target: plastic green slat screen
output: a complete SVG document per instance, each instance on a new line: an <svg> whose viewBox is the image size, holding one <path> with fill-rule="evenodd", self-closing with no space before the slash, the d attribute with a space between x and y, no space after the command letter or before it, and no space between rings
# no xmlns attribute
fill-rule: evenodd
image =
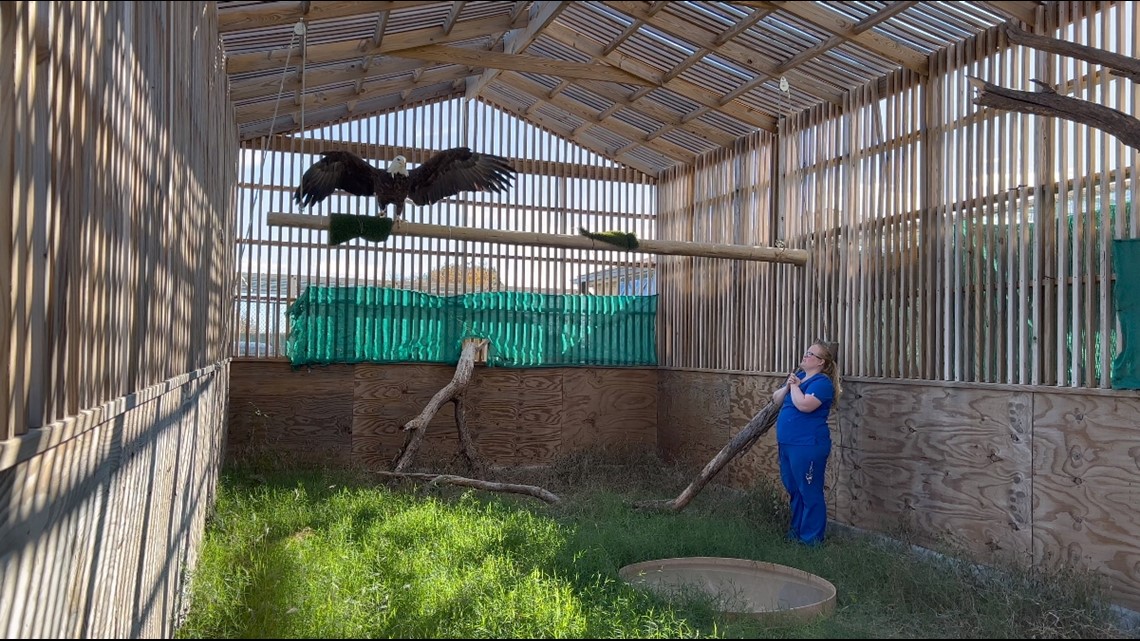
<svg viewBox="0 0 1140 641"><path fill-rule="evenodd" d="M465 338L473 337L489 339L488 365L516 367L585 366L652 366L657 364L655 330L656 296L555 295L511 292L480 293L452 296L438 296L409 290L375 287L339 287L309 286L288 310L292 323L286 351L293 365L371 362L423 362L456 364Z"/></svg>
<svg viewBox="0 0 1140 641"><path fill-rule="evenodd" d="M1115 275L1114 292L1114 300L1120 324L1121 351L1114 357L1112 367L1112 387L1118 389L1140 389L1140 239L1113 240L1113 258Z"/></svg>

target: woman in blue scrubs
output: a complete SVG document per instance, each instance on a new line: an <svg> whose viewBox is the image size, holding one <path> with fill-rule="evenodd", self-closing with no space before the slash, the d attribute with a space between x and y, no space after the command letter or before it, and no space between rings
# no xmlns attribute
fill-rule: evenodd
<svg viewBox="0 0 1140 641"><path fill-rule="evenodd" d="M825 467L831 450L831 438L827 423L830 409L841 388L834 351L824 342L815 342L803 355L799 371L790 375L784 385L774 392L773 400L782 405L776 423L779 462L782 481L789 494L791 515L789 538L807 545L817 545L823 541L827 519L827 507L824 492Z"/></svg>

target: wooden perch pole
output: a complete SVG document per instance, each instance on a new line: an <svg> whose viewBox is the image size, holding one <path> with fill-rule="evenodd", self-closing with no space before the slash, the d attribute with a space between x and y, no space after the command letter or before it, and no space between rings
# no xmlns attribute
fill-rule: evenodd
<svg viewBox="0 0 1140 641"><path fill-rule="evenodd" d="M622 250L614 245L582 236L561 235L532 232L507 231L424 224L399 220L394 222L390 235L433 238L531 246L608 251ZM780 248L644 239L638 239L639 247L630 251L660 255L692 256L795 264L799 266L805 265L809 252L804 249ZM269 213L267 219L268 225L324 230L328 230L330 218L326 216L284 213Z"/></svg>
<svg viewBox="0 0 1140 641"><path fill-rule="evenodd" d="M465 341L455 374L451 382L435 394L419 415L406 423L402 429L411 432L402 451L398 456L394 468L395 473L402 472L408 468L426 433L427 426L443 404L451 400L463 391L469 383L473 372L475 358L488 343L487 339L471 339Z"/></svg>
<svg viewBox="0 0 1140 641"><path fill-rule="evenodd" d="M682 493L672 500L649 501L636 502L633 506L640 508L662 509L677 512L683 510L702 489L735 457L751 448L757 440L774 426L780 410L780 405L770 401L746 425L704 468L698 476Z"/></svg>

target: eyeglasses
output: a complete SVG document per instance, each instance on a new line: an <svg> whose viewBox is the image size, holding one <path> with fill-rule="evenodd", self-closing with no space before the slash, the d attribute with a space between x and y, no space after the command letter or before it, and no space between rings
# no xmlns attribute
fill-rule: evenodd
<svg viewBox="0 0 1140 641"><path fill-rule="evenodd" d="M805 352L804 356L806 357L809 356L813 357L819 360L825 360L824 358L816 354L809 350L809 351Z"/></svg>

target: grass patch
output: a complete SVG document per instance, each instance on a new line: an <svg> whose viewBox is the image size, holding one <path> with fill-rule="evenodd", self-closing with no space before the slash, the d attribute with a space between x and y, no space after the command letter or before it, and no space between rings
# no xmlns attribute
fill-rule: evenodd
<svg viewBox="0 0 1140 641"><path fill-rule="evenodd" d="M223 471L216 505L191 583L191 607L178 633L179 638L306 637L343 638L885 638L1089 638L1124 637L1101 600L1096 576L1071 570L1016 569L981 573L962 563L911 554L908 547L835 531L819 549L784 542L787 514L782 492L763 487L745 495L711 485L681 514L644 513L627 507L630 500L673 497L691 477L649 456L616 458L582 455L541 470L513 470L510 481L538 484L561 495L565 502L553 507L522 496L490 494L457 487L386 486L361 471L292 471L234 466ZM839 590L835 615L806 625L774 626L721 616L707 597L668 602L626 585L618 576L619 567L639 561L686 556L715 556L757 559L797 567L830 580Z"/></svg>

